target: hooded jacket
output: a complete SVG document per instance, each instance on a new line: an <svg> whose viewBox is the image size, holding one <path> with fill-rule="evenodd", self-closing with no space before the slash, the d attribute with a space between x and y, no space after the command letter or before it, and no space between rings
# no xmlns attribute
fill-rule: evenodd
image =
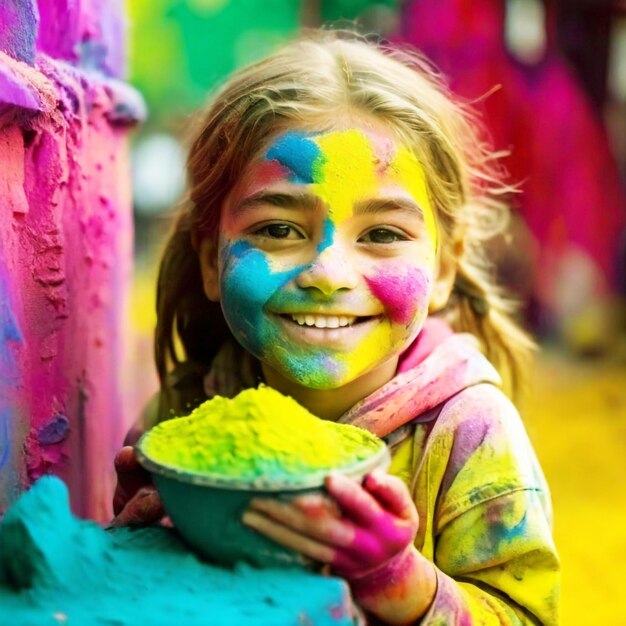
<svg viewBox="0 0 626 626"><path fill-rule="evenodd" d="M485 624L558 624L559 564L552 537L552 515L548 487L517 410L499 388L500 380L494 368L479 351L474 336L452 333L442 322L430 321L412 346L402 356L396 377L352 408L340 421L364 427L387 440L393 454L390 472L402 478L411 491L421 521L415 543L420 552L436 565L438 587L433 603L420 622L421 626Z"/></svg>

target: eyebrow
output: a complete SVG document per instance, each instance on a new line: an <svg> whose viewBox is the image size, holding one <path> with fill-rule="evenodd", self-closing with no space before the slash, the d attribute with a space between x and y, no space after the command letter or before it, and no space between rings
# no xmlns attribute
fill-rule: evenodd
<svg viewBox="0 0 626 626"><path fill-rule="evenodd" d="M248 197L233 207L233 215L237 216L262 205L268 205L288 209L304 209L308 211L318 210L322 204L320 198L315 195L307 193L282 193L261 191ZM378 214L390 212L400 212L413 216L417 215L424 218L424 212L418 204L409 198L401 197L393 197L389 198L377 198L367 199L356 204L354 208L356 214Z"/></svg>
<svg viewBox="0 0 626 626"><path fill-rule="evenodd" d="M281 208L291 209L296 208L300 209L303 208L310 211L318 209L321 204L320 200L317 196L306 193L298 193L294 194L286 193L270 193L261 191L246 198L233 207L233 214L238 215L262 205L269 205Z"/></svg>
<svg viewBox="0 0 626 626"><path fill-rule="evenodd" d="M424 219L424 211L416 202L408 198L402 197L393 197L389 198L379 198L369 199L359 203L355 207L355 213L364 214L377 214L389 212L399 212L408 214L412 216L418 215Z"/></svg>

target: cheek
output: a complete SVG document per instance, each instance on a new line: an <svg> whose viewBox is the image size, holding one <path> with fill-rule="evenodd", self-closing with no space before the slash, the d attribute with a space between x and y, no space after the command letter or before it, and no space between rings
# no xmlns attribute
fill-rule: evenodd
<svg viewBox="0 0 626 626"><path fill-rule="evenodd" d="M427 273L417 267L403 265L387 267L373 276L365 278L371 292L383 305L387 314L392 322L407 325L411 323L418 313L426 308L431 290L431 282Z"/></svg>
<svg viewBox="0 0 626 626"><path fill-rule="evenodd" d="M233 305L242 301L259 302L264 302L274 288L274 281L265 256L257 250L253 249L244 242L227 243L221 251L222 266L221 285L226 301Z"/></svg>
<svg viewBox="0 0 626 626"><path fill-rule="evenodd" d="M293 272L272 272L264 254L244 241L238 241L233 243L227 243L221 251L221 260L222 268L221 276L222 304L226 319L233 332L241 339L260 338L263 308L270 297L286 282L291 279Z"/></svg>

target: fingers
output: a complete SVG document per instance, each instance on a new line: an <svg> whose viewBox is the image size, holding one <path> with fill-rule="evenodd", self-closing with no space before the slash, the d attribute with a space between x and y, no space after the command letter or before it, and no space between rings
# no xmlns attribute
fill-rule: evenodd
<svg viewBox="0 0 626 626"><path fill-rule="evenodd" d="M109 526L113 527L124 526L134 526L154 524L164 516L165 512L159 496L154 487L144 487L137 492L126 504L115 518L111 522Z"/></svg>
<svg viewBox="0 0 626 626"><path fill-rule="evenodd" d="M281 526L292 529L300 535L305 535L313 540L337 546L349 546L353 540L354 532L352 525L341 519L339 510L335 503L322 496L316 495L298 497L288 502L269 499L253 499L249 510L270 520ZM244 515L244 524L248 521Z"/></svg>
<svg viewBox="0 0 626 626"><path fill-rule="evenodd" d="M285 547L293 550L320 562L326 563L330 563L333 557L334 551L331 547L305 536L290 528L279 523L274 520L254 511L250 510L244 513L243 519L245 524Z"/></svg>
<svg viewBox="0 0 626 626"><path fill-rule="evenodd" d="M356 481L341 474L336 474L332 473L327 478L325 482L326 489L331 497L334 498L342 512L345 516L352 520L358 525L364 527L369 527L375 525L384 511L375 498Z"/></svg>
<svg viewBox="0 0 626 626"><path fill-rule="evenodd" d="M115 469L118 474L142 469L138 461L132 446L123 446L118 452L115 457L114 462Z"/></svg>
<svg viewBox="0 0 626 626"><path fill-rule="evenodd" d="M124 446L117 454L114 460L114 464L118 480L115 491L113 502L114 514L119 514L126 505L141 488L151 485L152 483L149 473L141 467L138 461L133 448L130 446Z"/></svg>
<svg viewBox="0 0 626 626"><path fill-rule="evenodd" d="M360 576L381 566L411 545L418 527L418 515L407 488L401 480L381 472L374 472L365 479L363 484L339 474L331 474L325 482L328 497L315 494L296 498L288 502L270 499L254 499L242 519L245 524L278 543L318 561L330 564L335 572L349 579Z"/></svg>
<svg viewBox="0 0 626 626"><path fill-rule="evenodd" d="M385 472L379 470L375 470L365 477L363 485L366 490L375 498L382 508L398 517L408 521L417 521L417 513L409 491L405 484L400 478L390 475Z"/></svg>

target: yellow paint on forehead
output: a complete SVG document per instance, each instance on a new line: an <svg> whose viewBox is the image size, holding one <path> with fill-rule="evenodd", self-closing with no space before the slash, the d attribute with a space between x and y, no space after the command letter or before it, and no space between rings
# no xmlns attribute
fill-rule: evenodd
<svg viewBox="0 0 626 626"><path fill-rule="evenodd" d="M425 226L428 233L436 249L438 242L438 233L433 209L428 192L424 170L414 154L404 146L400 146L394 157L390 167L391 172L397 177L397 181L407 190L423 211Z"/></svg>
<svg viewBox="0 0 626 626"><path fill-rule="evenodd" d="M377 179L375 169L374 156L370 140L360 131L352 129L347 131L333 132L317 136L315 140L322 152L323 158L315 172L313 190L327 205L331 219L338 225L351 216L354 204L375 191Z"/></svg>
<svg viewBox="0 0 626 626"><path fill-rule="evenodd" d="M352 215L354 205L362 199L376 195L380 180L376 171L377 161L370 139L361 130L351 129L318 135L314 140L319 146L323 156L315 166L313 190L327 205L331 219L338 225ZM390 165L382 176L406 189L423 211L426 229L436 248L438 241L438 234L434 213L427 189L425 173L421 165L413 153L406 146L400 145Z"/></svg>

